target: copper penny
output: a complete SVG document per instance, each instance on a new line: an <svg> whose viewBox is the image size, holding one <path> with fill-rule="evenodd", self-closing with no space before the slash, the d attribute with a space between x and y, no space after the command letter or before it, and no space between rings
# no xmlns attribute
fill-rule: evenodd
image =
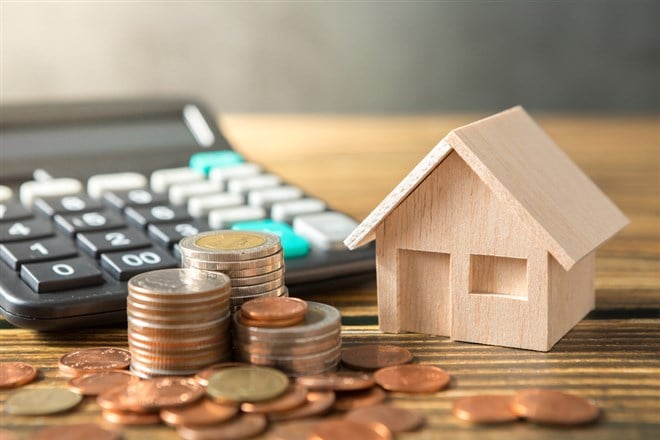
<svg viewBox="0 0 660 440"><path fill-rule="evenodd" d="M512 406L514 413L532 422L541 424L564 425L575 425L588 423L596 421L600 415L600 410L594 403L581 397L555 390L537 389L520 390L514 396Z"/></svg>
<svg viewBox="0 0 660 440"><path fill-rule="evenodd" d="M406 349L398 346L390 345L371 344L369 345L364 345L343 349L341 357L342 363L351 368L365 370L375 370L390 366L405 364L411 362L413 358L412 354Z"/></svg>
<svg viewBox="0 0 660 440"><path fill-rule="evenodd" d="M174 377L161 377L153 379L144 380L122 387L109 390L100 394L97 398L97 402L103 409L125 411L149 412L159 410L160 408L180 406L192 403L203 397L205 389L192 378Z"/></svg>
<svg viewBox="0 0 660 440"><path fill-rule="evenodd" d="M222 369L232 367L245 366L249 366L249 364L240 362L223 362L225 363L214 364L197 373L194 377L197 382L204 387L208 386L208 381L211 376L216 372Z"/></svg>
<svg viewBox="0 0 660 440"><path fill-rule="evenodd" d="M308 393L307 389L299 385L289 385L288 390L282 396L268 401L260 402L245 402L241 404L241 411L248 413L259 413L263 414L272 412L289 410L300 406L306 402L306 398Z"/></svg>
<svg viewBox="0 0 660 440"><path fill-rule="evenodd" d="M252 327L271 328L275 328L290 327L304 322L304 317L300 318L297 317L288 319L276 320L256 320L247 318L239 311L238 319L241 324L247 326Z"/></svg>
<svg viewBox="0 0 660 440"><path fill-rule="evenodd" d="M372 387L374 388L363 390L337 392L333 408L340 411L348 411L354 409L372 406L383 402L387 396L385 391L378 387Z"/></svg>
<svg viewBox="0 0 660 440"><path fill-rule="evenodd" d="M363 423L352 420L341 418L325 419L317 424L309 438L311 440L344 440L349 439L372 440L392 440L392 434L385 425L378 423Z"/></svg>
<svg viewBox="0 0 660 440"><path fill-rule="evenodd" d="M206 425L220 423L230 419L238 413L238 405L226 403L219 403L206 399L202 399L190 405L172 408L163 408L160 412L160 417L165 423L176 426L185 425Z"/></svg>
<svg viewBox="0 0 660 440"><path fill-rule="evenodd" d="M518 416L514 413L511 407L513 397L504 395L477 395L458 399L453 403L452 413L455 417L461 420L473 423L486 424L504 423L517 420Z"/></svg>
<svg viewBox="0 0 660 440"><path fill-rule="evenodd" d="M98 425L89 423L87 424L75 424L51 426L40 430L30 439L34 440L119 440L121 437L119 433L104 429ZM0 439L4 439L1 435Z"/></svg>
<svg viewBox="0 0 660 440"><path fill-rule="evenodd" d="M0 388L11 388L21 386L31 382L38 376L38 370L33 366L29 364L21 362L2 362L0 365Z"/></svg>
<svg viewBox="0 0 660 440"><path fill-rule="evenodd" d="M285 411L272 412L267 415L270 421L280 421L291 420L324 414L330 410L335 400L335 393L332 391L313 391L308 393L304 404L296 408Z"/></svg>
<svg viewBox="0 0 660 440"><path fill-rule="evenodd" d="M305 418L305 419L276 423L269 432L272 440L308 440L313 430L322 419L320 418Z"/></svg>
<svg viewBox="0 0 660 440"><path fill-rule="evenodd" d="M267 423L265 416L258 414L245 414L221 424L206 426L178 426L177 433L185 440L234 440L250 438L259 434L266 429Z"/></svg>
<svg viewBox="0 0 660 440"><path fill-rule="evenodd" d="M59 367L60 371L70 376L74 376L92 372L121 369L126 369L130 364L130 354L128 350L111 347L98 347L79 350L67 354L61 357L59 363Z"/></svg>
<svg viewBox="0 0 660 440"><path fill-rule="evenodd" d="M138 382L140 379L127 371L121 370L111 370L99 372L89 373L69 379L68 387L76 393L87 396L96 396L107 390L118 387L125 386L131 383Z"/></svg>
<svg viewBox="0 0 660 440"><path fill-rule="evenodd" d="M104 419L112 424L129 425L149 425L160 424L161 421L158 413L142 413L129 411L115 410L106 410L104 409L101 414Z"/></svg>
<svg viewBox="0 0 660 440"><path fill-rule="evenodd" d="M370 388L375 385L375 380L370 374L358 373L341 372L337 373L298 377L295 381L299 384L306 387L311 390L323 390L350 391Z"/></svg>
<svg viewBox="0 0 660 440"><path fill-rule="evenodd" d="M241 306L241 313L246 319L260 321L279 321L295 319L303 320L307 312L307 303L301 299L289 297L262 297L248 301Z"/></svg>
<svg viewBox="0 0 660 440"><path fill-rule="evenodd" d="M364 422L374 422L381 423L388 427L394 433L414 431L424 424L424 418L420 413L406 409L384 404L378 405L355 409L350 412L346 415L347 419Z"/></svg>
<svg viewBox="0 0 660 440"><path fill-rule="evenodd" d="M450 375L444 370L436 366L417 364L409 364L387 367L379 370L374 373L374 379L383 388L390 391L412 393L432 393L440 390L446 387L450 381Z"/></svg>

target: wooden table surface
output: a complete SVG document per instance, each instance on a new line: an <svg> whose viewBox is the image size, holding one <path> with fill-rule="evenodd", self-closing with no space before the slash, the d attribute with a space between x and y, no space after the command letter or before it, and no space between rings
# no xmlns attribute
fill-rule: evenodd
<svg viewBox="0 0 660 440"><path fill-rule="evenodd" d="M345 346L374 342L398 344L411 350L418 362L439 365L454 377L448 390L429 395L389 394L394 405L419 410L427 417L425 429L396 437L401 439L476 438L538 438L563 437L632 439L660 438L660 117L593 117L534 115L543 127L632 220L629 226L599 249L596 270L597 308L548 353L543 353L455 342L446 338L412 334L381 334L377 329L376 282L316 293L307 298L337 306L343 314L342 336ZM361 220L449 130L483 115L440 116L372 117L237 115L221 117L221 125L239 152ZM599 424L567 430L519 423L496 427L473 427L460 424L450 414L451 403L458 397L486 393L509 393L527 387L553 387L593 399L605 412ZM57 359L62 355L78 347L105 346L127 347L126 330L122 327L44 334L12 327L0 321L1 361L27 361L40 368L41 378L29 387L64 386L64 378L57 376ZM98 408L93 400L86 400L76 411L62 415L43 417L0 416L2 427L15 432L22 439L44 425L101 421ZM163 427L122 429L126 439L177 438L173 430ZM0 392L0 403L5 401L11 390Z"/></svg>

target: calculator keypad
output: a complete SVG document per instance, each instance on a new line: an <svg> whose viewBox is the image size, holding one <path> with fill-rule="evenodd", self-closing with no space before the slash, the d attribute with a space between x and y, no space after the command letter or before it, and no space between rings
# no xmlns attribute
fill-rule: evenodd
<svg viewBox="0 0 660 440"><path fill-rule="evenodd" d="M49 262L26 264L21 267L20 277L36 292L39 293L51 292L79 287L98 285L103 283L103 278L101 272L90 260L78 257L79 258L73 258Z"/></svg>
<svg viewBox="0 0 660 440"><path fill-rule="evenodd" d="M160 204L155 206L145 207L128 207L125 211L126 219L132 224L141 228L146 228L148 224L166 223L170 222L187 220L191 218L186 209L183 207Z"/></svg>
<svg viewBox="0 0 660 440"><path fill-rule="evenodd" d="M121 229L98 232L91 232L78 234L76 238L77 244L80 249L87 254L95 258L99 258L102 253L127 250L150 246L151 242L143 232L132 228L123 228Z"/></svg>
<svg viewBox="0 0 660 440"><path fill-rule="evenodd" d="M0 256L5 263L15 270L19 269L22 264L52 260L76 256L77 253L75 247L70 240L63 237L54 237L31 241L22 241L11 243L5 243L0 245Z"/></svg>
<svg viewBox="0 0 660 440"><path fill-rule="evenodd" d="M102 267L112 275L116 280L125 281L133 276L146 271L156 270L177 267L179 262L163 249L153 248L132 250L121 252L113 252L102 254L100 262Z"/></svg>
<svg viewBox="0 0 660 440"><path fill-rule="evenodd" d="M0 224L0 242L9 242L26 240L30 240L53 235L53 227L49 220L39 218L35 218L12 222L8 222Z"/></svg>
<svg viewBox="0 0 660 440"><path fill-rule="evenodd" d="M121 227L125 225L123 218L114 212L108 211L92 211L80 214L56 215L53 219L57 228L64 233L72 237L79 233L113 229Z"/></svg>

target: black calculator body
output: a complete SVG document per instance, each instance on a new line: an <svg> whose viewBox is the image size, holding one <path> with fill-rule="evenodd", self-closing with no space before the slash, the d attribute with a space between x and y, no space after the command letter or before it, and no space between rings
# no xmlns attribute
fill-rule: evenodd
<svg viewBox="0 0 660 440"><path fill-rule="evenodd" d="M179 266L178 239L206 230L234 228L291 231L296 244L289 256L285 245L286 284L293 296L374 278L374 246L350 252L342 246L340 239L356 222L257 165L234 152L215 122L215 116L197 101L173 99L8 106L2 107L0 137L0 311L7 321L19 327L44 330L99 326L126 321L127 280L138 272Z"/></svg>

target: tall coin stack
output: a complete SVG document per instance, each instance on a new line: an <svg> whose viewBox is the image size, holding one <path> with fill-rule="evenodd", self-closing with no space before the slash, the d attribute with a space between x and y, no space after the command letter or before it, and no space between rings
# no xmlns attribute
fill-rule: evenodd
<svg viewBox="0 0 660 440"><path fill-rule="evenodd" d="M224 273L231 278L231 296L230 305L233 313L245 302L255 298L267 296L275 296L279 297L288 296L288 291L284 283L284 259L280 239L277 235L263 232L224 230L207 232L185 238L180 241L179 246L183 267Z"/></svg>
<svg viewBox="0 0 660 440"><path fill-rule="evenodd" d="M145 378L164 375L183 375L192 374L209 365L229 360L231 356L231 346L229 301L231 285L228 277L224 274L188 269L166 269L144 273L131 278L128 283L127 313L128 325L128 342L131 355L131 371L138 376Z"/></svg>
<svg viewBox="0 0 660 440"><path fill-rule="evenodd" d="M249 315L250 304L262 301L258 299L246 303L233 317L235 354L237 360L257 365L274 367L292 377L320 374L336 369L341 355L341 330L340 313L335 307L315 302L307 302L306 312L299 323L285 326L287 317ZM290 309L291 305L284 303L292 301L304 301L293 298L268 298L269 306L259 308L274 310Z"/></svg>

